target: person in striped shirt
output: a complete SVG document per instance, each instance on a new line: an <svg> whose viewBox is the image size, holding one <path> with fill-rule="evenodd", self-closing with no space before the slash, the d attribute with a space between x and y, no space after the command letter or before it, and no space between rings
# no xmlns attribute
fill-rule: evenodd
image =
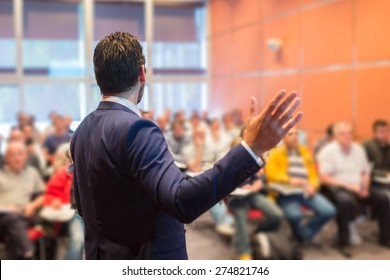
<svg viewBox="0 0 390 280"><path fill-rule="evenodd" d="M313 157L309 151L305 146L299 144L298 137L298 129L294 127L286 135L281 146L271 151L266 166L266 173L269 184L276 183L282 186L287 192L279 192L277 196L277 201L279 205L283 210L292 228L295 237L304 244L310 244L312 240L326 222L335 216L335 207L322 195L318 191L320 185L314 162ZM313 213L310 218L304 221L303 206L311 210ZM289 193L288 189L295 190Z"/></svg>

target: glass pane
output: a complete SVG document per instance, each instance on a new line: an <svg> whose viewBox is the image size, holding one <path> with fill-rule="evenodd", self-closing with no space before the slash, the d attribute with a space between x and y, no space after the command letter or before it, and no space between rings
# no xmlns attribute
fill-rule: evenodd
<svg viewBox="0 0 390 280"><path fill-rule="evenodd" d="M95 15L94 22L94 48L101 39L110 34L119 31L128 32L138 37L138 38L142 45L145 56L147 55L145 37L144 14L144 3L131 3L129 2L125 3L104 1L95 2L95 7L94 11Z"/></svg>
<svg viewBox="0 0 390 280"><path fill-rule="evenodd" d="M85 106L85 87L81 84L25 84L25 112L34 115L38 121L46 121L50 112L54 111L62 115L71 115L74 121L80 120L84 115L82 112Z"/></svg>
<svg viewBox="0 0 390 280"><path fill-rule="evenodd" d="M97 108L102 98L99 87L97 85L93 85L92 88L92 93L91 104L89 112L91 112ZM141 110L147 111L149 108L149 88L147 84L145 87L143 98L139 105L137 107Z"/></svg>
<svg viewBox="0 0 390 280"><path fill-rule="evenodd" d="M34 0L26 0L24 3L24 29L23 52L23 60L24 72L27 74L42 74L52 76L81 76L85 74L84 55L83 26L81 26L82 6L78 1L56 1Z"/></svg>
<svg viewBox="0 0 390 280"><path fill-rule="evenodd" d="M155 74L195 74L204 73L206 66L206 55L205 34L206 22L204 5L198 4L182 4L160 5L156 4L154 12L154 27L153 66Z"/></svg>
<svg viewBox="0 0 390 280"><path fill-rule="evenodd" d="M155 112L154 116L157 117L164 113L165 109L169 108L174 113L180 110L184 110L188 117L195 111L200 112L207 110L207 87L206 83L154 83L153 86L153 102L152 107Z"/></svg>
<svg viewBox="0 0 390 280"><path fill-rule="evenodd" d="M15 122L16 120L16 115L19 110L19 106L20 102L19 97L19 91L17 86L9 85L0 85L0 123L3 122Z"/></svg>
<svg viewBox="0 0 390 280"><path fill-rule="evenodd" d="M12 0L1 0L0 3L0 65L0 73L10 73L15 72L16 66L16 43L14 31L13 10L12 4Z"/></svg>

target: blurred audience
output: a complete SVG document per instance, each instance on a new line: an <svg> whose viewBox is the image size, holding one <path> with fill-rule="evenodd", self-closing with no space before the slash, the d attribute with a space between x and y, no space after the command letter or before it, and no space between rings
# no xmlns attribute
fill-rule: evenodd
<svg viewBox="0 0 390 280"><path fill-rule="evenodd" d="M235 247L239 259L252 259L253 244L262 244L261 239L270 231L287 233L287 228L278 226L284 214L287 219L297 240L304 245L310 245L325 223L335 215L338 227L339 249L347 257L351 256L351 245L361 244L362 240L355 225L358 217L368 217L367 206L372 206L373 216L379 218L379 244L390 248L390 133L388 121L378 120L373 124L373 138L365 142L363 146L353 143L351 125L343 123L330 125L314 147L314 155L318 163L319 177L313 157L306 144L305 132L292 128L280 146L270 151L265 168L265 173L254 176L239 186L227 199L216 204L210 211L217 232L222 235L235 236ZM11 258L23 259L34 257L34 247L27 235L28 228L41 222L36 217L37 211L43 206L58 210L74 201L70 193L73 175L71 161L68 155L69 141L73 132L71 128L72 119L69 115L61 116L55 112L50 113L50 126L42 132L38 130L33 116L20 112L17 116L17 125L11 129L5 144L5 155L1 155L2 138L0 138L0 200L0 235L6 243ZM176 165L190 177L209 169L228 152L232 143L237 144L244 129L245 122L242 111L238 109L223 114L222 119L210 118L208 112L194 112L188 117L183 109L173 113L168 108L162 115L155 118L153 110L141 112L142 116L155 122L163 132ZM83 259L84 241L84 226L82 218L76 213L63 223L67 238L65 259ZM262 212L260 221L248 221L249 210L258 210ZM42 178L47 181L46 196L42 195L45 190ZM254 232L250 230L250 223L255 222ZM266 198L267 194L277 202Z"/></svg>
<svg viewBox="0 0 390 280"><path fill-rule="evenodd" d="M218 150L213 149L210 138L206 136L206 131L201 125L197 125L193 133L193 141L184 148L183 152L186 162L187 170L191 172L191 174L198 174L212 167L212 166L218 159L221 155ZM216 231L222 235L232 236L234 233L234 227L233 225L234 221L233 217L229 214L225 203L222 201L211 207L210 212L214 221Z"/></svg>
<svg viewBox="0 0 390 280"><path fill-rule="evenodd" d="M70 212L73 216L69 216L69 207L71 203L71 191L73 180L73 167L70 160L69 147L66 153L69 159L68 164L60 168L52 177L48 183L44 199L44 205L58 211L59 217L58 221L62 222L66 219L65 226L65 232L68 237L65 258L67 260L78 260L83 259L84 243L84 224L81 217L74 210Z"/></svg>
<svg viewBox="0 0 390 280"><path fill-rule="evenodd" d="M298 128L292 128L285 137L282 145L276 148L270 152L266 167L266 173L271 188L273 183L282 185L277 198L278 204L283 210L292 228L294 235L301 244L309 244L325 223L329 221L335 214L335 208L325 197L318 193L320 185L312 155L306 147L299 144L298 137ZM305 216L301 207L303 206L309 209L314 213L306 221Z"/></svg>
<svg viewBox="0 0 390 280"><path fill-rule="evenodd" d="M330 124L326 129L326 130L324 134L316 143L314 147L314 154L316 158L318 154L321 149L333 140L333 124Z"/></svg>
<svg viewBox="0 0 390 280"><path fill-rule="evenodd" d="M248 216L249 210L261 210L264 216L254 233L254 237L259 239L258 243L262 244L260 232L273 231L278 228L283 215L282 211L272 202L266 198L266 196L260 193L265 184L265 178L264 174L256 174L239 186L237 190L230 195L228 199L228 205L234 216L235 220L235 234L236 249L240 260L248 260L252 259L253 250L251 244L251 236L248 231ZM232 146L234 146L240 143L242 138L238 137L233 141Z"/></svg>
<svg viewBox="0 0 390 280"><path fill-rule="evenodd" d="M41 178L35 169L26 165L28 156L26 147L24 142L20 141L12 141L8 143L5 155L5 165L4 170L0 171L0 226L2 233L5 237L5 242L11 258L22 259L30 259L34 257L34 246L28 235L27 231L31 221L43 203L43 198L44 184Z"/></svg>
<svg viewBox="0 0 390 280"><path fill-rule="evenodd" d="M186 164L186 160L183 151L184 147L185 147L190 144L191 140L189 136L185 133L185 129L184 124L182 121L178 120L174 120L171 125L171 130L165 134L168 147L177 165L183 169L185 169Z"/></svg>
<svg viewBox="0 0 390 280"><path fill-rule="evenodd" d="M241 128L237 127L233 120L232 114L230 111L229 113L225 113L223 116L223 122L225 131L230 137L230 141L232 141L236 138L240 136L241 132Z"/></svg>
<svg viewBox="0 0 390 280"><path fill-rule="evenodd" d="M62 116L57 115L54 119L54 132L48 135L43 144L45 156L49 164L53 164L54 156L58 147L62 144L70 142L71 136L69 133L69 127L67 127L65 120Z"/></svg>
<svg viewBox="0 0 390 280"><path fill-rule="evenodd" d="M370 187L371 181L369 163L365 152L362 146L353 142L352 127L349 123L338 123L334 125L334 134L335 140L323 148L320 152L318 156L321 181L330 198L334 201L337 209L337 218L340 252L349 258L351 256L350 239L350 222L354 220L361 212L361 204L368 204L374 207L378 214L379 218L379 243L390 248L390 221L389 217L390 209L390 203L388 197L376 189Z"/></svg>
<svg viewBox="0 0 390 280"><path fill-rule="evenodd" d="M41 177L44 178L44 172L39 161L39 157L35 154L30 142L31 141L27 141L25 136L22 130L18 127L13 127L10 132L8 140L9 144L11 142L23 142L26 146L28 158L27 156L27 164L32 167L36 169Z"/></svg>
<svg viewBox="0 0 390 280"><path fill-rule="evenodd" d="M364 145L369 161L373 164L372 169L372 174L371 178L372 184L372 188L376 188L380 191L385 192L390 200L390 141L389 143L390 130L388 122L384 120L376 120L373 125L373 139L365 142Z"/></svg>

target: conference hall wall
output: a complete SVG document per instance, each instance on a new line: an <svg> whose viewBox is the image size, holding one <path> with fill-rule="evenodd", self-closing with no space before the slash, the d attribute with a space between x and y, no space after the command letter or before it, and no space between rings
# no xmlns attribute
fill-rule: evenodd
<svg viewBox="0 0 390 280"><path fill-rule="evenodd" d="M328 124L340 120L352 122L358 139L363 139L371 136L371 124L375 118L390 119L390 0L262 0L210 0L210 28L209 32L211 69L211 108L218 113L237 107L247 110L251 96L257 96L262 107L279 88L290 90L296 89L302 97L302 108L305 114L300 127L308 131L310 139L318 137ZM274 39L283 43L279 51L271 50L267 44Z"/></svg>

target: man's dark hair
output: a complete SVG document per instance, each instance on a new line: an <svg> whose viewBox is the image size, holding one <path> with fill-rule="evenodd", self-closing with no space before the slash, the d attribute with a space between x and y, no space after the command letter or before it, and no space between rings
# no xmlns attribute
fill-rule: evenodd
<svg viewBox="0 0 390 280"><path fill-rule="evenodd" d="M378 119L379 120L375 120L372 126L373 131L376 131L377 128L380 127L388 126L389 125L387 121L386 120Z"/></svg>
<svg viewBox="0 0 390 280"><path fill-rule="evenodd" d="M95 49L93 58L95 75L97 82L102 94L107 93L117 94L128 90L136 84L140 73L140 67L145 64L145 59L142 51L142 47L134 35L124 32L116 32L107 36L99 42Z"/></svg>

